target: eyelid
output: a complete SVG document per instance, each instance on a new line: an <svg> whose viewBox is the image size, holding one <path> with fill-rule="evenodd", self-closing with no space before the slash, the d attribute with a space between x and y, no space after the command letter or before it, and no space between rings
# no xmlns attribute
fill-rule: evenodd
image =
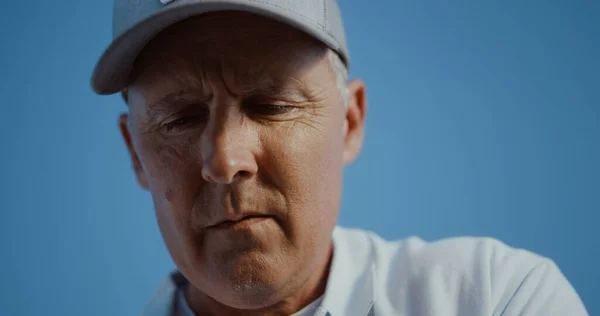
<svg viewBox="0 0 600 316"><path fill-rule="evenodd" d="M295 111L296 107L291 105L262 104L253 104L249 106L246 106L244 110L248 114L246 115L254 116L257 118L266 118L285 117Z"/></svg>
<svg viewBox="0 0 600 316"><path fill-rule="evenodd" d="M283 107L290 108L297 108L298 106L292 104L286 103L260 102L262 103L252 103L243 105L244 108L261 108L276 107L285 108Z"/></svg>
<svg viewBox="0 0 600 316"><path fill-rule="evenodd" d="M160 129L166 129L167 132L171 132L172 130L179 129L183 130L187 128L192 128L192 129L196 127L204 124L206 120L206 115L198 113L194 113L196 114L180 115L174 116L167 119L163 121L160 125ZM181 124L177 124L179 120L185 121Z"/></svg>

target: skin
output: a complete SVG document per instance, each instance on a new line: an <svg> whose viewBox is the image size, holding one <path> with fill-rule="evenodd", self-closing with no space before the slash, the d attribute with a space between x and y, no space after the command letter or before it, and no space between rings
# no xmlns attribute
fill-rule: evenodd
<svg viewBox="0 0 600 316"><path fill-rule="evenodd" d="M198 16L170 27L150 42L138 58L127 94L130 111L120 117L120 126L139 184L151 193L161 234L178 269L189 281L185 296L197 315L291 315L324 293L332 251L332 233L338 217L344 165L350 163L359 153L363 140L366 105L364 84L356 79L348 83L348 103L344 105L324 46L303 33L274 21L250 14L230 12ZM248 213L261 216L227 228L217 228L218 223Z"/></svg>

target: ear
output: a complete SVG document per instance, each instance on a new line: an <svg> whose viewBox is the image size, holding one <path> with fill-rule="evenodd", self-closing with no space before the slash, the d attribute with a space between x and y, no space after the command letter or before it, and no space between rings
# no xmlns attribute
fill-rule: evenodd
<svg viewBox="0 0 600 316"><path fill-rule="evenodd" d="M119 126L124 140L130 155L132 166L136 175L138 182L142 188L148 190L149 188L146 176L143 169L140 161L131 140L131 135L129 129L129 123L128 114L123 113L119 118Z"/></svg>
<svg viewBox="0 0 600 316"><path fill-rule="evenodd" d="M343 163L348 164L355 160L361 150L363 142L364 136L366 109L367 108L366 99L365 84L360 80L355 79L348 83L348 103L346 111L346 119L344 124L345 142L343 157Z"/></svg>

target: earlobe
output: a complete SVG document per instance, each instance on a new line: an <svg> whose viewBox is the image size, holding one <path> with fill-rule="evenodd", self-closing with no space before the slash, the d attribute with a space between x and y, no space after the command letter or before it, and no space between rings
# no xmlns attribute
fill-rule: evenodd
<svg viewBox="0 0 600 316"><path fill-rule="evenodd" d="M129 121L128 114L123 113L119 118L119 126L125 143L131 158L132 166L134 170L138 182L142 188L148 190L149 188L146 176L138 156L133 145L129 128Z"/></svg>
<svg viewBox="0 0 600 316"><path fill-rule="evenodd" d="M348 83L349 98L346 113L346 120L344 124L345 138L345 145L343 157L344 164L348 164L355 160L361 150L364 136L364 130L367 104L366 103L366 91L364 83L360 80L355 79Z"/></svg>

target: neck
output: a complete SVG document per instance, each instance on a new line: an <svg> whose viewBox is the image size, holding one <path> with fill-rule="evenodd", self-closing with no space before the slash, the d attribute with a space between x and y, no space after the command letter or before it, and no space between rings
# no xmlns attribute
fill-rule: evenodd
<svg viewBox="0 0 600 316"><path fill-rule="evenodd" d="M269 306L263 308L252 310L248 310L236 309L220 303L202 292L189 282L185 289L187 302L196 315L203 316L213 316L217 315L230 316L236 316L240 315L249 316L271 316L291 315L305 307L325 293L329 271L333 253L333 245L332 245L317 268L300 286L293 294L278 302Z"/></svg>

